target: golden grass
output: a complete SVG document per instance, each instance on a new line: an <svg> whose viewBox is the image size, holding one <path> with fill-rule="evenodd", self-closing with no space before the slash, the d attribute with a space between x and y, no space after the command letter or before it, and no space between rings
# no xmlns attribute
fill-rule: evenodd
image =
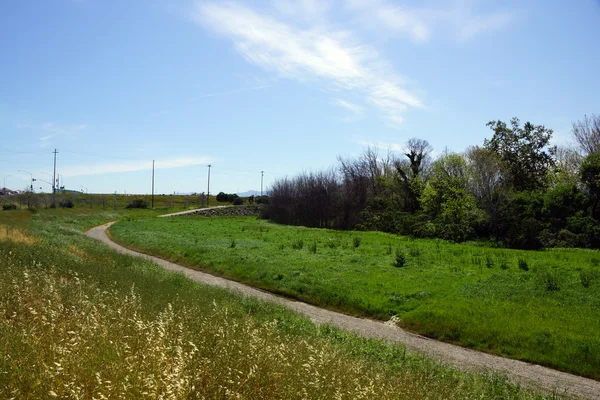
<svg viewBox="0 0 600 400"><path fill-rule="evenodd" d="M292 337L281 333L275 321L259 324L249 316L231 315L229 310L214 303L212 307L176 309L169 304L157 315L144 318L141 299L133 286L128 294L103 290L74 273L60 273L36 263L32 266L17 265L14 253L2 254L6 268L0 276L0 352L0 398L152 398L173 399L196 398L273 399L381 399L385 398L420 399L430 398L459 399L483 396L477 381L444 379L421 371L406 370L394 373L379 365L351 358L325 339Z"/></svg>
<svg viewBox="0 0 600 400"><path fill-rule="evenodd" d="M32 245L36 243L36 241L34 237L28 235L22 230L11 227L7 225L0 225L0 241L11 241L17 243L21 243L29 245Z"/></svg>

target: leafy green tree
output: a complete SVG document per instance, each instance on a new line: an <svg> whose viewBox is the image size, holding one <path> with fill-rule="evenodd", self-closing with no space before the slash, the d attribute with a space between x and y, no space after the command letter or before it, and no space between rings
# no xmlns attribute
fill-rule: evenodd
<svg viewBox="0 0 600 400"><path fill-rule="evenodd" d="M478 217L479 212L475 198L468 189L470 170L465 160L460 154L444 154L434 162L428 184L421 197L421 202L423 209L438 225L438 230L443 238L456 241L463 241L469 238L473 233L473 226Z"/></svg>
<svg viewBox="0 0 600 400"><path fill-rule="evenodd" d="M580 172L581 180L588 190L591 202L591 211L594 218L598 218L598 207L600 200L600 153L592 153L585 158L580 168Z"/></svg>
<svg viewBox="0 0 600 400"><path fill-rule="evenodd" d="M512 185L517 191L528 190L535 190L545 187L548 172L555 164L555 147L548 147L553 131L541 125L537 125L527 122L521 128L519 119L515 117L510 121L511 127L501 121L491 121L486 125L494 131L492 139L484 141L484 147L498 154L504 165Z"/></svg>

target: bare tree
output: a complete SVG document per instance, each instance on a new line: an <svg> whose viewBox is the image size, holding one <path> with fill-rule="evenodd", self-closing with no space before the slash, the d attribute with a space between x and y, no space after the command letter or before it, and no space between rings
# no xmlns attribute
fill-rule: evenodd
<svg viewBox="0 0 600 400"><path fill-rule="evenodd" d="M558 182L565 182L576 183L578 180L579 171L583 158L576 150L570 147L562 146L557 146L556 151L556 178Z"/></svg>
<svg viewBox="0 0 600 400"><path fill-rule="evenodd" d="M590 154L600 152L600 115L593 114L590 116L585 115L583 120L574 122L572 125L572 134L579 146L584 157Z"/></svg>

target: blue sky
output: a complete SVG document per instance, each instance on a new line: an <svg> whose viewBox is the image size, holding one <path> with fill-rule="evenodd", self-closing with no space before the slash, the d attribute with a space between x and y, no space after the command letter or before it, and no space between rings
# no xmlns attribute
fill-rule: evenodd
<svg viewBox="0 0 600 400"><path fill-rule="evenodd" d="M335 165L337 156L358 156L368 144L398 152L410 137L426 138L437 150L461 151L492 136L485 122L497 119L508 121L512 115L555 130L555 144L568 143L571 123L587 114L600 113L600 51L600 2L596 0L512 1L454 0L447 1L337 0L260 1L74 0L8 0L0 2L0 176L10 188L25 189L32 173L44 191L49 191L54 147L58 150L57 171L67 188L91 192L150 193L152 160L156 160L156 193L207 191L207 164L211 164L211 193L259 190L262 170L265 188L276 178Z"/></svg>

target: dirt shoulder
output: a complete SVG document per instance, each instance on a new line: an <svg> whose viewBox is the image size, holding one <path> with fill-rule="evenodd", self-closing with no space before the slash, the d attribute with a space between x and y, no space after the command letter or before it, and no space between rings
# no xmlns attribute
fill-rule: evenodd
<svg viewBox="0 0 600 400"><path fill-rule="evenodd" d="M404 344L409 351L425 354L431 358L469 371L494 371L506 374L512 382L528 387L549 391L554 390L558 393L589 399L600 399L600 382L537 365L484 353L423 337L406 331L392 324L373 320L353 317L337 312L319 308L305 303L277 296L240 283L198 271L158 258L127 249L111 241L105 233L112 223L90 229L86 234L91 237L101 241L119 252L152 260L167 270L182 273L194 281L239 292L246 295L281 304L308 317L316 324L329 324L365 337L385 340L389 342Z"/></svg>

